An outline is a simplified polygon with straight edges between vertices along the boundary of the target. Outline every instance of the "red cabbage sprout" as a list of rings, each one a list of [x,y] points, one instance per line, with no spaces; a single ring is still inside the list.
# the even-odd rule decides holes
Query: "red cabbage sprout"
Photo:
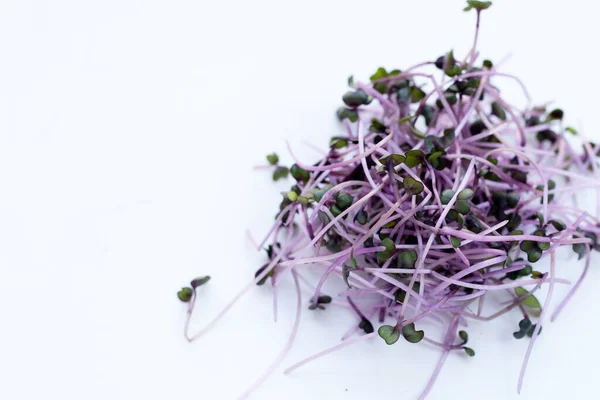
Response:
[[[293,345],[303,306],[318,312],[330,312],[331,306],[346,305],[356,316],[356,323],[346,334],[342,343],[288,367],[286,374],[315,359],[355,343],[379,336],[390,346],[402,338],[411,343],[425,343],[441,349],[440,359],[420,398],[426,398],[451,351],[473,357],[476,351],[467,346],[468,334],[463,328],[469,320],[490,321],[517,308],[520,313],[513,337],[530,339],[518,380],[519,392],[532,348],[546,321],[555,319],[581,285],[590,266],[590,250],[599,250],[600,202],[594,216],[577,205],[577,193],[589,189],[600,192],[597,159],[600,148],[563,123],[563,110],[529,105],[521,109],[512,105],[492,82],[503,80],[515,80],[529,102],[529,95],[519,78],[502,72],[489,60],[479,61],[477,46],[480,17],[492,2],[468,1],[467,11],[474,9],[478,20],[472,50],[460,61],[451,51],[434,60],[403,70],[378,68],[367,83],[349,79],[350,90],[341,97],[345,105],[336,112],[345,132],[332,138],[326,154],[314,164],[302,162],[289,149],[295,163],[287,168],[275,153],[266,156],[275,181],[292,177],[296,182],[283,196],[275,222],[258,248],[266,247],[268,262],[256,271],[254,280],[226,306],[222,312],[201,331],[191,336],[188,332],[197,287],[209,279],[195,280],[177,296],[189,305],[185,336],[190,342],[200,338],[245,293],[254,286],[271,282],[275,294],[284,274],[292,275],[297,293],[296,320],[288,342],[279,357],[242,398],[267,378]],[[556,251],[564,246],[572,249],[580,260],[585,258],[582,275],[552,314],[548,310],[555,285],[570,283],[557,275]],[[327,280],[342,280],[348,287],[341,293],[324,293],[323,286]],[[434,320],[444,336],[439,342],[432,333],[418,328],[424,320]],[[491,291],[505,295],[506,303],[495,306],[485,303]],[[320,270],[320,277],[312,282],[303,270]],[[536,294],[543,285],[549,287],[544,302],[539,301]],[[307,303],[301,293],[301,283],[311,290]],[[548,270],[536,269],[544,259],[549,259]],[[484,304],[496,310],[487,316],[483,314]]]

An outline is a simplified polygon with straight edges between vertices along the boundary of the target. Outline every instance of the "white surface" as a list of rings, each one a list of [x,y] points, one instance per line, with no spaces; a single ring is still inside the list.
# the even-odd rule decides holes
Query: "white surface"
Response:
[[[272,323],[270,288],[266,286],[250,293],[207,337],[191,346],[181,336],[185,308],[175,299],[176,290],[197,275],[210,274],[213,278],[198,302],[197,328],[215,314],[251,277],[264,258],[252,251],[244,236],[247,226],[258,236],[266,232],[284,185],[272,185],[267,174],[251,170],[270,151],[277,150],[286,162],[284,139],[299,147],[303,138],[323,146],[337,127],[333,117],[349,74],[364,79],[378,66],[403,67],[438,56],[450,48],[463,55],[471,44],[474,15],[460,12],[464,1],[222,1],[49,1],[0,1],[0,318],[0,399],[232,399],[243,391],[277,355],[290,330],[295,298],[289,282],[281,294],[280,322]],[[473,324],[469,330],[476,358],[451,356],[429,398],[434,399],[595,399],[600,354],[598,270],[594,264],[588,280],[557,323],[546,325],[533,354],[521,397],[516,394],[517,375],[527,343],[510,337],[519,317],[509,316],[491,324]],[[583,123],[589,137],[598,139],[598,52],[589,41],[600,36],[595,7],[588,1],[498,1],[483,17],[481,44],[483,55],[497,60],[512,51],[506,70],[518,72],[537,101],[559,100],[571,124]],[[414,398],[422,390],[438,358],[437,350],[402,343],[389,347],[377,340],[357,345],[320,360],[287,377],[280,370],[255,393],[255,399],[353,399]],[[352,319],[342,313],[307,313],[305,309],[296,344],[282,367],[339,342]],[[582,265],[571,262],[558,265],[562,276],[576,277]]]

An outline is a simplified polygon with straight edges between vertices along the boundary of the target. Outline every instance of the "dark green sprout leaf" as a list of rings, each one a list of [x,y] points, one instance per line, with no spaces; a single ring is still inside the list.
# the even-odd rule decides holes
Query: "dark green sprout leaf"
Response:
[[[493,68],[493,64],[492,61],[486,59],[486,60],[483,61],[483,67],[488,68],[486,69],[491,69]]]
[[[536,139],[540,142],[548,141],[553,144],[555,143],[558,137],[558,135],[553,131],[549,129],[547,129],[537,132],[536,137]]]
[[[529,262],[534,263],[538,261],[541,258],[542,254],[542,250],[536,247],[537,248],[533,248],[527,252]]]
[[[540,279],[545,275],[538,271],[531,271],[531,266],[527,266],[529,267],[529,272],[531,272],[531,277],[535,279]],[[525,269],[524,270],[525,272]]]
[[[386,344],[391,345],[397,342],[400,336],[400,334],[399,330],[395,329],[395,327],[388,325],[382,325],[378,330],[378,332],[379,336],[385,340]]]
[[[356,215],[355,219],[359,224],[364,225],[368,222],[368,215],[366,211],[363,210],[365,209],[360,209]]]
[[[572,246],[574,252],[578,254],[578,260],[580,260],[585,256],[586,252],[586,248],[585,244],[581,243],[577,243]]]
[[[274,254],[274,251],[275,247],[280,248],[281,248],[281,244],[278,242],[274,245],[276,246],[270,245],[268,245],[268,247],[264,249],[266,252],[269,259],[272,259]]]
[[[350,91],[345,93],[342,98],[343,102],[350,108],[356,108],[361,105],[368,104],[369,100],[367,93],[362,90],[358,90],[354,91]]]
[[[341,210],[345,210],[352,205],[353,201],[353,197],[349,194],[345,193],[341,193],[337,195],[336,199],[336,203],[337,207]]]
[[[443,148],[447,148],[451,146],[454,141],[455,137],[455,133],[454,129],[445,129],[443,133],[443,136],[439,140]]]
[[[462,68],[458,65],[455,64],[455,65],[447,67],[445,70],[445,74],[450,77],[455,77],[461,74],[462,72]]]
[[[398,120],[398,123],[400,124],[410,121],[413,117],[414,119],[414,117],[410,115],[408,116],[407,116]]]
[[[425,134],[413,126],[411,124],[411,132],[416,136],[421,139],[423,139],[425,136]]]
[[[444,96],[449,105],[453,105],[456,104],[458,100],[456,94],[452,93],[445,93],[445,95]]]
[[[420,150],[411,150],[407,152],[406,151],[405,156],[406,158],[404,162],[407,167],[412,168],[421,163],[424,159],[424,153]]]
[[[408,342],[413,343],[417,343],[421,341],[423,339],[424,335],[424,331],[420,330],[415,330],[415,325],[416,324],[412,323],[402,327],[402,334],[403,336]]]
[[[274,181],[278,181],[279,179],[283,179],[288,177],[289,171],[290,170],[286,167],[282,166],[278,166],[273,173],[273,179]]]
[[[349,142],[348,141],[347,139],[343,138],[332,137],[330,143],[330,147],[334,149],[340,149],[347,146]]]
[[[451,243],[454,248],[457,248],[461,246],[461,240],[458,238],[452,236],[451,238],[450,236]]]
[[[461,214],[460,214],[455,210],[453,209],[449,211],[447,215],[448,220],[452,221],[456,221],[458,222],[460,226],[462,226],[464,222],[464,220]]]
[[[467,201],[465,200],[457,200],[455,204],[454,208],[458,213],[463,214],[468,214],[470,211],[470,207]]]
[[[348,287],[349,288],[351,289],[352,287],[349,282],[350,270],[352,269],[346,265],[345,264],[342,268],[342,276],[344,281]]]
[[[189,302],[193,296],[193,292],[192,288],[187,287],[183,287],[177,294],[178,299],[183,302]]]
[[[310,178],[310,172],[300,167],[296,164],[293,164],[291,168],[290,167],[290,172],[293,178],[300,182],[307,183]]]
[[[396,302],[401,303],[405,301],[406,292],[402,289],[399,288],[395,293],[394,295]],[[413,291],[418,293],[420,290],[420,285],[417,281],[413,286]]]
[[[483,121],[479,120],[477,120],[470,125],[469,130],[470,134],[472,135],[476,135],[481,133],[488,129],[486,125]]]
[[[259,280],[256,284],[259,286],[263,285],[267,280],[270,277],[274,275],[274,269],[272,269],[266,274],[268,275],[264,276],[260,281]],[[256,271],[255,276],[256,279],[268,266],[268,264],[266,264],[264,265]]]
[[[502,106],[499,102],[495,101],[496,102],[493,102],[491,107],[492,111],[492,114],[504,121],[506,120],[506,112]]]
[[[398,267],[404,269],[413,269],[418,258],[417,252],[414,250],[404,250],[398,253]]]
[[[303,205],[306,205],[310,203],[314,202],[314,199],[303,196],[298,196],[297,198],[297,202]]]
[[[357,268],[357,262],[355,258],[354,257],[354,249],[352,249],[350,254],[350,258],[349,258],[352,268],[355,269]]]
[[[441,203],[445,205],[447,205],[451,200],[455,193],[454,190],[450,189],[447,189],[443,190],[440,196]]]
[[[468,229],[475,233],[478,233],[482,231],[482,229],[480,221],[477,217],[471,214],[465,218],[466,225]],[[451,212],[454,211],[455,213],[455,210],[451,210]]]
[[[384,157],[379,160],[384,166],[388,165],[390,161],[394,167],[404,162],[406,158],[405,156],[398,154],[391,154],[389,155]]]
[[[421,114],[425,119],[426,125],[430,127],[432,123],[435,116],[435,108],[429,105],[425,105],[422,110]]]
[[[385,68],[381,67],[380,66],[377,70],[370,78],[371,81],[376,81],[376,80],[384,78],[388,76],[388,74]]]
[[[203,277],[195,278],[195,279],[191,281],[191,287],[194,289],[205,284],[210,280],[210,276],[205,276]]]
[[[523,171],[513,171],[511,175],[513,179],[514,179],[519,182],[523,183],[527,183],[527,173]]]
[[[473,357],[475,354],[474,350],[468,347],[463,347],[463,348],[465,352],[468,356]]]
[[[591,249],[593,249],[597,251],[600,251],[600,244],[598,244],[598,239],[596,235],[592,232],[586,231],[581,231],[579,228],[578,231],[584,232],[584,236],[592,241],[592,243],[590,245]]]
[[[461,340],[465,343],[468,341],[468,333],[466,331],[462,330],[460,331],[459,332],[459,336]]]
[[[318,303],[321,304],[328,304],[332,302],[332,298],[330,296],[326,295],[323,295],[318,297]]]
[[[384,263],[394,255],[396,251],[395,243],[390,239],[386,238],[381,241],[379,245],[385,247],[385,250],[376,253],[377,261],[378,263],[382,264]]]
[[[352,122],[356,122],[358,119],[358,112],[354,109],[349,109],[345,107],[342,107],[338,109],[336,113],[339,120],[342,121],[345,119],[347,119]]]
[[[551,242],[537,242],[537,246],[540,250],[545,251],[549,249],[551,244],[549,243]],[[543,237],[546,237],[544,234]]]
[[[564,114],[563,110],[559,109],[553,109],[548,115],[548,119],[549,121],[554,120],[562,120],[564,116]]]
[[[510,217],[509,222],[506,226],[507,229],[512,230],[513,230],[521,225],[522,219],[519,214],[512,214]]]
[[[552,190],[556,188],[556,184],[555,181],[551,180],[549,180],[548,183],[548,189],[549,191]],[[553,198],[554,200],[554,195],[553,193],[549,193],[548,196],[548,203],[552,202]],[[544,186],[543,185],[539,185],[535,187],[538,191],[542,191],[544,190]],[[540,203],[543,203],[543,196],[540,200]]]
[[[371,132],[384,133],[386,132],[386,128],[385,124],[374,118],[371,121],[371,126],[370,124],[369,131]]]
[[[536,326],[536,324],[533,324],[527,331],[527,336],[531,338],[533,336]],[[540,329],[538,333],[538,337],[540,335],[542,331],[542,327],[540,327]]]
[[[397,97],[399,102],[406,102],[411,96],[411,88],[409,87],[403,87],[398,90]]]
[[[302,191],[300,187],[297,185],[293,185],[291,189],[293,191],[297,194],[300,195]]]
[[[467,2],[468,6],[463,10],[466,11],[470,11],[471,9],[475,9],[479,12],[483,10],[487,9],[492,5],[492,1],[476,1],[468,0]]]
[[[423,90],[417,87],[413,87],[411,93],[411,102],[414,103],[421,101],[425,96],[426,94]]]
[[[320,220],[323,224],[323,225],[327,225],[330,221],[330,219],[328,215],[324,212],[322,211],[318,211],[318,216]]]
[[[506,199],[508,206],[512,207],[516,207],[520,199],[520,197],[519,193],[515,192],[509,192],[506,197]]]
[[[516,236],[523,235],[524,232],[521,230],[514,230],[507,234],[510,236]]]
[[[370,321],[366,319],[363,318],[359,324],[359,328],[363,330],[366,334],[369,334],[374,332],[374,328]]]
[[[431,166],[437,170],[442,170],[447,167],[447,163],[445,158],[441,158],[446,154],[444,150],[440,151],[436,151],[429,155],[427,158]]]
[[[267,154],[266,158],[270,165],[277,165],[279,161],[279,158],[277,154],[275,153],[273,153],[268,155]]]
[[[330,207],[330,211],[334,217],[336,217],[340,215],[343,211],[336,205],[334,205]]]
[[[536,211],[536,216],[538,220],[540,226],[544,225],[544,217],[542,213],[538,211],[537,213]]]
[[[320,202],[324,194],[331,189],[332,186],[331,185],[327,185],[322,189],[316,190],[313,192],[313,196],[315,200],[315,201]]]
[[[456,62],[453,55],[453,51],[451,49],[451,51],[444,55],[439,57],[435,62],[436,67],[439,69],[444,70],[448,68],[452,68],[456,63]]]
[[[431,135],[424,137],[424,145],[427,152],[431,152],[432,151],[436,148],[441,146],[441,144],[438,137]]]
[[[349,87],[354,87],[354,79],[353,75],[352,75],[348,77],[347,82]]]
[[[520,247],[521,250],[527,253],[528,252],[532,249],[536,247],[535,242],[527,240],[521,242]]]
[[[533,295],[529,295],[522,300],[521,303],[522,304],[528,307],[532,308],[536,308],[540,309],[541,305],[537,298]],[[528,292],[527,290],[521,287],[516,287],[514,290],[516,295],[519,297],[526,295]]]
[[[395,226],[397,223],[397,221],[391,221],[381,227],[384,229],[389,229],[395,227]]]
[[[526,335],[526,331],[521,331],[523,330],[516,332],[513,333],[513,337],[516,339],[520,339],[524,337]]]
[[[332,302],[332,298],[327,295],[323,295],[318,297],[316,305],[311,299],[311,303],[308,308],[312,310],[318,309],[325,310],[325,308],[322,304],[328,304]]]
[[[417,195],[423,192],[424,188],[424,186],[421,182],[417,181],[411,177],[409,176],[408,176],[404,178],[403,182],[403,186],[406,191],[410,194],[413,195]]]
[[[382,82],[377,82],[373,84],[373,88],[379,92],[379,93],[384,94],[386,93],[388,87],[387,84],[386,84]]]
[[[403,290],[399,288],[400,289],[396,290],[394,297],[395,297],[396,302],[401,303],[403,303],[405,300],[406,292]]]
[[[523,318],[519,323],[519,327],[521,331],[525,331],[529,330],[532,325],[532,324],[529,318]]]
[[[458,194],[457,198],[460,200],[468,200],[472,198],[474,194],[473,190],[467,188],[458,193]]]
[[[566,129],[565,127],[565,131],[571,133],[572,135],[576,135],[578,134],[577,130],[571,127],[567,127]]]

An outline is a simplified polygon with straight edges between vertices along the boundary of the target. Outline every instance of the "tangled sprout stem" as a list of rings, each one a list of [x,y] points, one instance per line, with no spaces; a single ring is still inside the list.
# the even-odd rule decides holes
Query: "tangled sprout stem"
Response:
[[[554,320],[581,284],[590,265],[590,250],[598,250],[599,220],[577,206],[575,194],[584,189],[600,190],[597,174],[597,148],[571,128],[563,126],[563,110],[529,106],[519,110],[503,97],[493,82],[514,79],[530,97],[518,78],[498,71],[491,61],[478,62],[477,44],[480,14],[492,4],[488,2],[468,1],[468,8],[477,11],[477,27],[473,47],[462,62],[456,59],[452,51],[436,59],[402,71],[379,68],[366,83],[349,79],[350,90],[342,98],[345,105],[336,113],[344,126],[344,134],[333,137],[328,152],[315,165],[298,160],[289,168],[282,166],[276,153],[267,156],[275,181],[292,177],[296,182],[284,195],[274,224],[259,248],[267,244],[268,262],[257,271],[255,278],[203,331],[187,337],[191,342],[201,336],[250,288],[270,281],[275,295],[284,274],[291,273],[296,284],[298,303],[296,321],[287,346],[266,374],[251,389],[262,382],[291,348],[298,326],[302,301],[299,281],[312,289],[307,308],[320,313],[332,304],[346,304],[358,319],[341,344],[288,368],[287,372],[342,347],[379,335],[390,346],[402,337],[411,343],[423,342],[440,348],[443,353],[421,397],[425,398],[451,351],[474,356],[476,351],[466,346],[469,334],[460,328],[469,320],[490,321],[517,308],[521,315],[514,338],[531,338],[517,383],[519,392],[531,350],[546,318],[555,285],[569,282],[556,276],[556,250],[567,245],[585,262],[584,272],[550,318]],[[348,288],[333,298],[322,290],[327,280],[343,280]],[[490,291],[506,294],[506,303],[485,305],[496,310],[485,316],[482,309]],[[443,341],[433,340],[433,334],[417,328],[425,320],[435,321],[443,334]],[[303,275],[305,267],[322,271],[321,277],[313,282]],[[196,291],[184,290],[182,301],[190,301],[190,316]],[[544,305],[534,295],[543,286],[549,286]],[[549,271],[542,272],[536,269],[544,259],[549,259]],[[577,141],[583,150],[575,150]]]

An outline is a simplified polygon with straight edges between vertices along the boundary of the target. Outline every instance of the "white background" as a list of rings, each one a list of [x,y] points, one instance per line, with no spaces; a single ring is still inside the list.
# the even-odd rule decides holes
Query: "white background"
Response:
[[[272,184],[267,173],[252,170],[269,151],[278,151],[286,163],[285,139],[300,149],[304,138],[323,147],[338,127],[333,116],[349,74],[365,80],[379,65],[398,69],[439,56],[450,48],[463,55],[472,42],[474,15],[462,13],[463,1],[280,1],[0,0],[0,319],[0,399],[233,399],[243,391],[277,355],[290,331],[295,298],[289,282],[282,287],[279,323],[273,324],[269,286],[252,291],[208,336],[190,346],[181,336],[185,310],[174,294],[193,277],[209,273],[214,279],[201,291],[195,327],[201,326],[252,277],[265,255],[253,252],[244,235],[247,227],[258,237],[267,231],[285,184]],[[472,324],[469,330],[476,358],[451,355],[431,394],[430,399],[595,399],[600,351],[599,337],[597,256],[588,280],[558,322],[546,325],[533,354],[521,397],[516,394],[516,380],[527,342],[511,338],[519,315],[509,315],[491,324]],[[537,101],[559,100],[570,122],[598,140],[599,53],[593,42],[600,34],[595,7],[590,1],[499,0],[483,17],[481,44],[483,56],[498,59],[513,53],[504,70],[519,73]],[[336,343],[354,320],[346,312],[309,313],[305,307],[297,343],[280,369],[254,394],[256,399],[352,399],[415,398],[425,384],[439,356],[434,349],[402,343],[388,347],[380,339],[362,343],[310,364],[287,377],[281,373],[285,366]],[[571,259],[558,265],[560,275],[575,278],[582,266]]]

